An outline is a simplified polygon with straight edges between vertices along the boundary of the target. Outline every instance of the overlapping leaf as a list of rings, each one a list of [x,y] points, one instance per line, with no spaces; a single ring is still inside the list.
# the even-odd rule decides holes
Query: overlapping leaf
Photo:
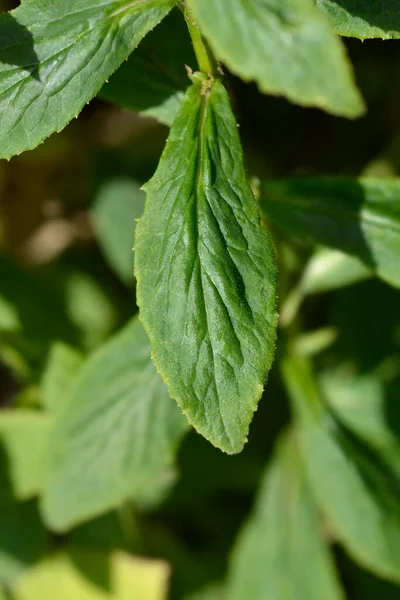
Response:
[[[379,276],[393,285],[400,287],[400,181],[396,179],[361,179],[327,178],[299,178],[264,182],[263,189],[262,210],[275,224],[298,237],[304,237],[310,241],[332,247],[358,257]]]
[[[321,401],[321,397],[308,364],[298,358],[290,357],[283,362],[283,372],[299,421],[300,448],[308,479],[314,496],[333,528],[335,535],[348,551],[359,563],[382,577],[400,582],[400,564],[398,559],[400,551],[400,482],[397,475],[375,455],[370,453],[363,444],[329,416]]]
[[[35,147],[53,132],[61,130],[97,93],[104,82],[132,51],[148,31],[159,23],[174,5],[173,0],[72,0],[66,2],[49,2],[45,0],[29,0],[12,12],[0,15],[0,156],[6,158]]]
[[[230,600],[243,600],[248,597],[254,600],[263,600],[270,598],[308,600],[339,600],[344,598],[339,582],[335,575],[333,563],[319,525],[317,510],[306,483],[296,448],[291,440],[285,440],[279,447],[273,460],[264,477],[254,511],[239,537],[235,548],[228,581],[228,596]],[[305,573],[313,573],[313,576],[305,576]]]
[[[43,512],[48,525],[57,530],[65,530],[86,519],[106,512],[129,498],[148,495],[161,487],[165,479],[170,479],[176,448],[187,428],[187,423],[174,402],[168,397],[168,393],[151,360],[149,343],[141,324],[135,318],[116,336],[88,360],[82,369],[65,410],[57,418],[49,446],[49,462],[43,494]]]
[[[255,80],[263,92],[284,95],[294,102],[308,106],[317,106],[332,113],[350,117],[359,116],[363,111],[363,101],[354,83],[344,49],[331,30],[328,20],[316,9],[313,0],[230,0],[228,10],[226,0],[192,0],[195,16],[215,53],[234,72],[246,80]]]
[[[137,225],[135,247],[135,273],[138,281],[137,294],[142,318],[151,339],[155,361],[168,386],[171,395],[176,399],[195,428],[214,444],[227,452],[239,452],[245,443],[250,421],[261,395],[274,350],[276,321],[275,268],[272,247],[266,232],[261,228],[256,203],[246,179],[239,137],[227,94],[220,82],[203,79],[199,78],[188,91],[173,127],[155,176],[145,187],[147,198],[144,215]]]
[[[373,0],[364,1],[358,0],[317,0],[317,6],[328,15],[337,33],[346,36],[355,37],[360,39],[373,38],[392,39],[400,38],[400,6],[398,0],[388,0],[377,2]]]
[[[171,126],[183,100],[184,94],[190,83],[185,67],[196,67],[196,60],[188,31],[182,15],[176,9],[152,32],[147,36],[135,51],[110,79],[109,83],[102,88],[100,95],[105,98],[125,108],[137,111],[154,118],[167,125]]]

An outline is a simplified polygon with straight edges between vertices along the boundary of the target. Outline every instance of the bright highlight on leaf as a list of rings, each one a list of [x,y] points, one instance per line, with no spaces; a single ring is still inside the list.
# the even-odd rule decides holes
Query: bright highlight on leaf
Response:
[[[99,551],[79,550],[75,549],[68,552],[56,554],[40,563],[23,577],[15,587],[15,600],[53,600],[56,592],[58,600],[167,600],[169,567],[164,561],[138,558],[119,552],[108,553]]]
[[[298,237],[303,237],[313,242],[335,248],[359,258],[379,276],[392,285],[400,288],[400,181],[396,179],[379,179],[367,178],[358,180],[345,178],[323,177],[319,178],[299,178],[264,182],[263,189],[262,210],[278,226]]]
[[[314,0],[229,0],[229,9],[226,0],[191,0],[196,18],[215,53],[232,71],[244,79],[256,81],[262,92],[287,96],[291,101],[308,106],[316,106],[334,114],[353,118],[361,115],[364,111],[363,101],[353,80],[350,66],[340,39],[332,33],[328,20],[315,7]]]
[[[141,500],[162,492],[166,481],[170,481],[177,446],[187,428],[187,423],[176,405],[168,396],[167,391],[150,358],[150,347],[146,334],[137,319],[133,319],[123,330],[88,360],[81,370],[65,410],[56,415],[55,428],[48,447],[49,461],[43,495],[43,513],[46,521],[52,529],[63,531],[89,518],[103,513],[129,499]]]
[[[102,0],[71,0],[65,1],[29,0],[13,11],[0,16],[0,157],[7,158],[35,147],[53,132],[62,130],[65,126],[98,92],[105,81],[132,51],[149,30],[157,25],[173,6],[174,0]]]
[[[200,79],[189,89],[172,129],[157,171],[153,178],[145,187],[147,198],[144,215],[137,226],[135,248],[135,272],[138,282],[137,293],[141,316],[151,340],[155,362],[167,385],[171,396],[175,398],[194,427],[216,446],[230,453],[239,452],[245,443],[251,419],[261,396],[274,351],[276,322],[275,264],[269,236],[261,227],[256,203],[246,179],[239,136],[227,93],[219,81],[207,80],[195,75]]]

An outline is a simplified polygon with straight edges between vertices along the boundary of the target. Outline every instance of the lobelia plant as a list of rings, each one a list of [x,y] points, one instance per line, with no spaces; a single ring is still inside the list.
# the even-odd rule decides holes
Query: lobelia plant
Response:
[[[277,345],[279,281],[280,331],[276,362],[293,414],[264,475],[254,510],[235,543],[226,582],[194,598],[237,600],[342,600],[345,596],[329,545],[335,540],[357,564],[382,578],[400,585],[400,444],[384,420],[382,377],[329,364],[321,366],[316,357],[337,339],[334,328],[304,332],[301,309],[306,297],[377,277],[396,288],[400,287],[400,182],[394,177],[303,176],[280,179],[250,180],[224,71],[256,85],[260,93],[283,96],[292,102],[350,119],[365,115],[366,107],[356,84],[341,35],[359,38],[400,39],[400,10],[396,2],[330,0],[23,0],[18,8],[0,15],[0,155],[4,160],[36,147],[55,131],[59,132],[96,96],[157,119],[171,128],[155,174],[144,186],[145,204],[138,185],[121,179],[103,189],[93,209],[93,229],[108,263],[129,286],[132,268],[131,237],[126,222],[135,228],[134,268],[138,314],[87,357],[57,333],[40,376],[40,410],[18,409],[0,414],[0,439],[10,462],[9,485],[0,491],[4,521],[24,501],[22,513],[14,518],[36,532],[37,546],[24,549],[32,563],[45,552],[46,534],[29,501],[39,496],[41,517],[50,531],[62,534],[131,501],[144,512],[160,505],[176,479],[176,453],[190,425],[213,445],[230,455],[241,452],[248,438],[250,425],[265,388]],[[18,600],[53,598],[58,576],[68,580],[64,598],[101,599],[80,580],[79,569],[101,571],[103,553],[76,545],[27,570],[14,563],[3,572],[0,553],[0,583]],[[118,550],[108,560],[115,586],[110,599],[161,600],[166,597],[168,566],[161,561],[132,559]],[[0,296],[0,331],[17,336],[20,326],[18,313],[6,294]],[[3,280],[19,279],[26,307],[30,281],[6,261],[1,266]],[[306,241],[324,247],[306,255],[298,277],[293,277],[293,255]],[[277,407],[266,386],[265,401],[271,414]],[[30,449],[21,444],[22,436],[30,440]],[[365,414],[357,406],[363,397]],[[21,353],[34,351],[23,344]]]

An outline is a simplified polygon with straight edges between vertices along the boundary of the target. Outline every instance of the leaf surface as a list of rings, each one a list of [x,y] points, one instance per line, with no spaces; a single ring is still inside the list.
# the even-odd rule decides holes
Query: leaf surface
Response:
[[[380,1],[370,0],[366,2],[362,0],[317,0],[317,6],[328,15],[337,33],[346,36],[358,38],[362,40],[369,38],[395,39],[400,37],[400,6],[398,0],[390,0]]]
[[[37,411],[22,409],[16,410],[0,410],[0,503],[16,498],[22,500],[31,498],[40,491],[44,472],[44,462],[51,422],[47,416]]]
[[[0,15],[0,157],[7,158],[33,148],[55,131],[61,131],[72,118],[78,114],[85,104],[95,96],[104,82],[132,51],[149,30],[157,25],[173,6],[173,0],[71,0],[64,2],[41,0],[30,0],[11,12]]]
[[[323,177],[319,178],[298,178],[264,182],[263,187],[262,211],[278,226],[298,237],[303,237],[312,242],[335,248],[359,258],[381,278],[395,286],[400,287],[400,181],[396,179],[355,179]]]
[[[82,354],[75,349],[61,342],[55,342],[51,348],[43,376],[41,387],[41,404],[51,415],[60,414],[69,400],[71,389],[84,361]]]
[[[173,10],[155,30],[149,33],[139,46],[121,66],[102,89],[100,95],[104,98],[125,108],[137,111],[143,114],[154,118],[166,125],[171,126],[181,105],[186,89],[191,85],[184,65],[195,69],[197,63],[186,24],[182,16],[178,10]]]
[[[47,524],[58,531],[63,531],[89,518],[106,512],[129,498],[147,494],[162,483],[165,477],[169,478],[177,446],[187,428],[187,423],[170,397],[151,360],[149,341],[138,319],[133,319],[125,328],[89,359],[82,369],[65,410],[57,417],[49,448],[49,465],[45,480],[42,508]]]
[[[284,361],[282,368],[287,387],[299,420],[300,449],[309,482],[314,496],[333,529],[335,535],[354,559],[368,569],[385,578],[400,582],[400,564],[398,559],[400,551],[400,482],[397,476],[374,454],[366,450],[363,444],[333,420],[324,407],[318,387],[308,364],[292,356]]]
[[[221,82],[196,82],[188,91],[172,130],[155,176],[145,187],[147,198],[144,214],[137,226],[135,245],[135,272],[138,282],[137,293],[142,319],[151,339],[155,362],[167,385],[171,396],[176,399],[195,428],[216,446],[230,453],[243,449],[251,419],[261,396],[274,351],[276,330],[276,272],[272,248],[268,235],[261,227],[256,203],[246,179],[239,137],[227,94]]]
[[[92,209],[92,216],[96,237],[108,261],[124,283],[132,285],[134,280],[133,271],[133,243],[137,220],[143,212],[145,196],[137,183],[129,179],[115,179],[104,184],[99,190]]]
[[[343,600],[344,596],[339,584],[331,558],[320,527],[317,510],[305,480],[297,449],[289,437],[279,445],[272,462],[264,476],[253,513],[241,532],[235,546],[228,581],[228,597],[232,600],[278,598],[282,600]],[[310,572],[314,573],[311,578],[304,575]]]
[[[228,11],[225,0],[192,0],[195,16],[215,53],[232,71],[246,80],[255,80],[262,92],[288,96],[291,101],[308,106],[316,106],[334,114],[350,117],[356,117],[363,113],[363,101],[355,85],[342,43],[331,31],[328,19],[317,10],[312,0],[230,0]]]
[[[169,567],[164,561],[136,558],[120,552],[109,553],[97,551],[74,550],[68,552],[56,554],[37,565],[20,580],[15,587],[15,600],[53,600],[56,589],[58,600],[167,600]]]

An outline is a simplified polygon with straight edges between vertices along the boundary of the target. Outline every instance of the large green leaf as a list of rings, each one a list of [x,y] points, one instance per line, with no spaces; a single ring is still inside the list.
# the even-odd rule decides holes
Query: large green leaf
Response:
[[[355,179],[324,177],[319,178],[298,178],[264,182],[262,189],[262,210],[276,225],[299,237],[304,237],[308,240],[338,249],[358,257],[378,275],[393,285],[400,287],[400,181],[396,179]]]
[[[162,561],[138,558],[119,552],[109,553],[97,551],[72,550],[68,552],[56,554],[36,566],[19,581],[13,590],[13,599],[18,600],[52,600],[56,597],[60,600],[167,600],[169,566]]]
[[[261,227],[256,203],[246,179],[239,136],[227,93],[219,81],[207,81],[199,76],[188,92],[169,136],[166,148],[154,177],[145,187],[147,198],[144,215],[138,223],[135,244],[135,273],[138,281],[137,295],[143,321],[151,339],[155,362],[168,386],[171,396],[176,399],[195,428],[215,445],[229,453],[241,451],[245,442],[251,420],[261,395],[274,352],[276,321],[275,265],[269,237]]]
[[[370,0],[317,0],[317,6],[328,15],[337,33],[346,36],[355,37],[363,40],[367,38],[381,38],[385,39],[400,38],[400,6],[398,0],[386,0],[382,1]]]
[[[328,519],[335,535],[353,557],[362,565],[385,578],[400,582],[400,481],[383,462],[365,448],[363,444],[340,426],[326,411],[309,365],[292,356],[283,362],[283,372],[287,387],[299,420],[299,433],[300,449],[309,482],[316,500]]]
[[[49,417],[37,411],[21,409],[17,410],[6,410],[0,411],[0,504],[8,502],[15,497],[22,500],[31,498],[40,491],[43,476],[45,455],[51,423]]]
[[[54,131],[60,131],[97,93],[104,82],[132,51],[145,34],[167,14],[174,4],[173,0],[73,0],[66,2],[42,0],[29,0],[12,12],[0,15],[0,156],[6,158],[35,147]]]
[[[228,600],[243,600],[248,597],[254,600],[277,599],[286,600],[339,600],[344,598],[320,527],[316,508],[307,486],[298,454],[298,450],[292,439],[288,439],[281,443],[272,462],[265,475],[260,488],[254,511],[238,538],[234,552],[228,580]],[[305,573],[313,573],[312,577],[305,576]]]
[[[58,414],[63,411],[64,407],[68,403],[71,390],[75,380],[82,366],[84,359],[80,352],[69,346],[61,342],[55,342],[51,348],[46,366],[43,375],[41,385],[41,404],[50,414]]]
[[[143,212],[145,196],[137,183],[129,179],[115,179],[104,184],[100,189],[95,200],[92,210],[93,223],[97,239],[109,263],[124,282],[132,285],[134,280],[133,273],[133,251],[132,251],[136,222]]]
[[[171,126],[181,105],[186,90],[189,86],[190,82],[184,65],[194,68],[197,64],[187,27],[182,15],[176,9],[152,32],[141,43],[138,48],[110,79],[109,83],[104,86],[100,92],[101,96],[126,108],[138,111],[143,114],[153,117],[165,124]]]
[[[108,343],[90,358],[81,371],[65,410],[57,417],[49,449],[49,462],[43,496],[43,514],[50,527],[62,531],[89,518],[106,512],[129,498],[148,494],[160,485],[165,477],[169,477],[178,444],[187,428],[187,423],[170,397],[151,360],[149,343],[143,328],[135,318]]]
[[[191,0],[196,18],[217,56],[234,72],[246,80],[255,80],[263,92],[275,94],[283,94],[293,101],[308,106],[317,106],[332,113],[349,117],[355,117],[363,113],[363,101],[353,81],[350,68],[341,41],[331,32],[328,20],[316,9],[313,0],[230,0],[228,10],[226,0]]]

